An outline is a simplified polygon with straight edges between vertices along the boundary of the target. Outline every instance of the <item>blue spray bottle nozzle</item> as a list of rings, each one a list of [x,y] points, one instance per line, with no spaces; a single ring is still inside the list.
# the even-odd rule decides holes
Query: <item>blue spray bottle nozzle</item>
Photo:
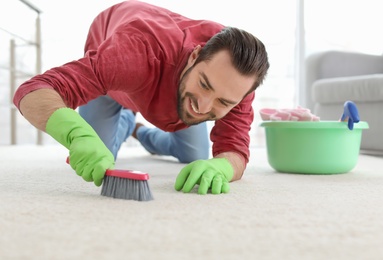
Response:
[[[359,116],[358,110],[354,102],[350,101],[346,101],[344,105],[344,111],[343,113],[340,121],[347,122],[348,122],[348,128],[351,130],[353,130],[353,125],[354,123],[358,123],[360,121]]]

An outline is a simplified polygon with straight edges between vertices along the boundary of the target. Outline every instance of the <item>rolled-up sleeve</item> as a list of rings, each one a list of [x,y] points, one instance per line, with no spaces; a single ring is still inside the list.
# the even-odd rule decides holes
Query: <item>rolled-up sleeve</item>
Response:
[[[210,138],[213,143],[213,156],[217,155],[224,152],[235,152],[242,156],[246,164],[248,163],[250,154],[249,148],[250,142],[250,138],[249,134],[250,128],[254,118],[254,111],[253,113],[252,103],[254,99],[254,91],[241,101],[242,102],[235,107],[223,118],[215,122],[213,129],[212,129]]]
[[[60,95],[68,107],[75,108],[88,102],[93,99],[106,94],[109,90],[129,92],[134,92],[136,88],[140,88],[143,84],[147,84],[148,74],[157,65],[151,48],[143,35],[138,32],[128,32],[121,28],[99,46],[97,50],[88,50],[82,58],[51,69],[42,74],[38,75],[23,83],[17,90],[14,96],[14,103],[18,108],[21,99],[27,94],[32,91],[43,88],[48,88],[56,90]]]

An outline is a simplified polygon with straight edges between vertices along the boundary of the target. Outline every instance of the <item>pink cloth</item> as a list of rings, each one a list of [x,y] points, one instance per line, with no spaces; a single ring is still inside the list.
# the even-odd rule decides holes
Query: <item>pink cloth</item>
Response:
[[[261,116],[262,120],[267,121],[320,121],[319,117],[311,113],[309,109],[298,106],[297,108],[293,109],[278,109],[264,108],[259,111]]]

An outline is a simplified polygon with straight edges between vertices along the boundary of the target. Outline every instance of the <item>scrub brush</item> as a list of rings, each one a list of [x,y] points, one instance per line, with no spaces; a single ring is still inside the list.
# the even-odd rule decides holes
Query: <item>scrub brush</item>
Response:
[[[106,170],[105,177],[104,177],[101,191],[101,195],[116,198],[132,200],[145,201],[154,200],[148,183],[149,175],[143,172],[130,170],[120,170],[116,169],[114,170]]]
[[[110,197],[129,200],[146,201],[153,200],[153,196],[148,183],[149,175],[150,174],[139,171],[130,170],[108,169],[105,173],[104,177],[101,191],[101,195],[105,196]],[[69,156],[67,159],[67,163],[69,163]]]

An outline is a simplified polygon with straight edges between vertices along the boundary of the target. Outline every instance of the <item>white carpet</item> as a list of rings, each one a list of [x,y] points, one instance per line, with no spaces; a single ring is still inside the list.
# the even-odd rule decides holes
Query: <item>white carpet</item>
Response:
[[[100,189],[78,177],[65,162],[67,152],[60,146],[0,146],[0,160],[2,168],[0,175],[0,259],[163,259],[360,259],[383,259],[383,183],[383,158],[361,155],[357,167],[351,173],[328,176],[315,176],[275,173],[267,162],[265,149],[252,149],[251,162],[242,180],[231,184],[231,193],[223,195],[210,195],[184,194],[173,189],[174,180],[182,165],[167,157],[163,158],[149,155],[140,148],[123,148],[116,167],[150,172],[151,179],[149,183],[155,199],[149,202],[126,201],[99,196]]]

